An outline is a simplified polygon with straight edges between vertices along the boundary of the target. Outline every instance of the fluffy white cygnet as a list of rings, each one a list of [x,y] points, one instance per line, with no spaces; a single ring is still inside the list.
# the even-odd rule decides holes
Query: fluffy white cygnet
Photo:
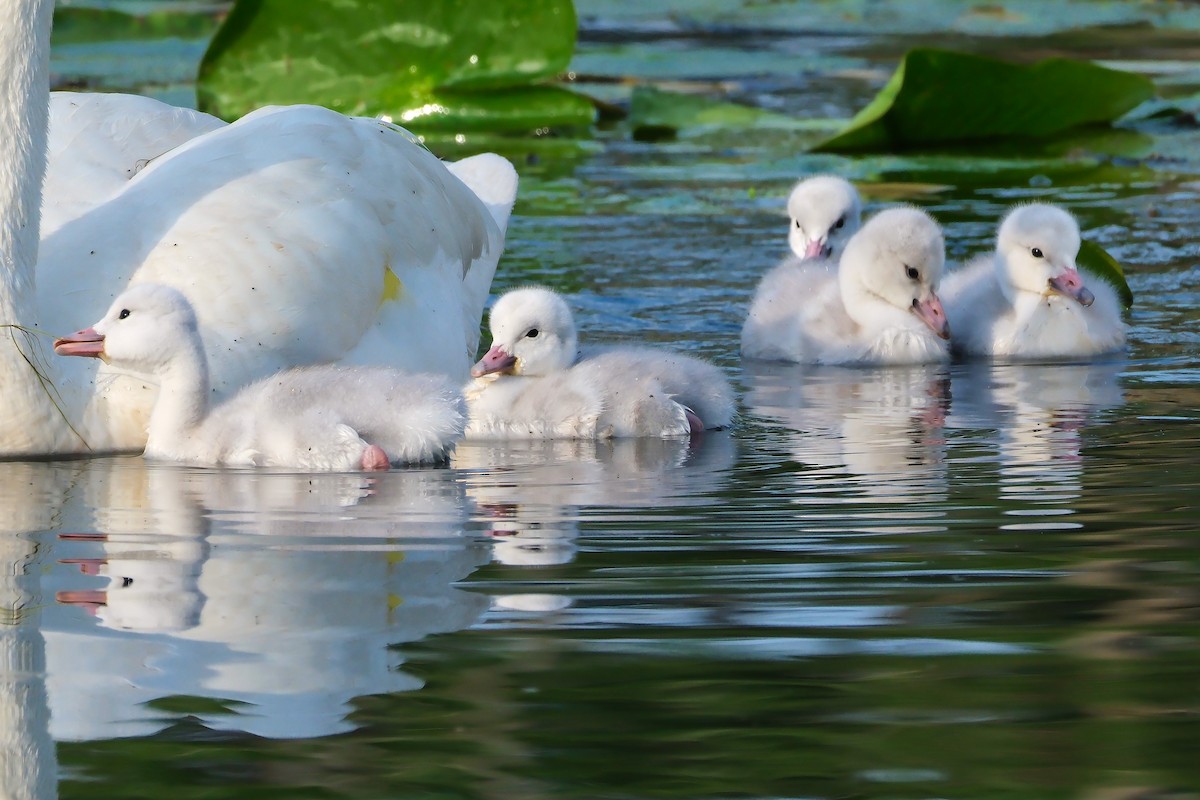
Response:
[[[855,186],[840,177],[828,175],[818,175],[799,181],[792,190],[786,203],[790,219],[789,242],[792,252],[797,259],[833,258],[840,254],[852,235],[860,228],[861,200]]]
[[[940,227],[927,213],[912,207],[895,207],[876,214],[850,240],[836,266],[828,260],[807,260],[789,270],[780,269],[759,287],[742,331],[742,354],[748,357],[825,364],[908,364],[947,361],[949,328],[937,290],[944,263],[944,241]]]
[[[732,421],[735,400],[730,383],[718,368],[702,360],[677,353],[647,348],[612,348],[578,361],[577,333],[570,308],[560,296],[546,288],[532,287],[509,291],[496,302],[491,314],[492,347],[471,370],[474,378],[465,389],[469,413],[466,437],[474,439],[656,437],[688,436],[709,428],[727,427]]]
[[[1065,359],[1091,356],[1121,350],[1126,338],[1117,291],[1107,282],[1078,271],[1075,261],[1081,242],[1079,228],[1071,213],[1052,205],[1036,203],[1015,207],[1004,219],[999,228],[995,253],[980,258],[947,276],[944,292],[948,312],[955,321],[954,350],[965,354],[1023,359]]]
[[[150,377],[161,386],[150,417],[145,455],[149,458],[202,465],[271,466],[310,470],[386,469],[392,463],[416,464],[443,461],[465,427],[465,409],[460,393],[443,377],[378,367],[317,366],[288,370],[249,384],[220,406],[210,409],[207,364],[195,314],[187,299],[175,289],[155,284],[138,284],[119,296],[99,323],[55,342],[57,354],[99,357],[114,367]]]

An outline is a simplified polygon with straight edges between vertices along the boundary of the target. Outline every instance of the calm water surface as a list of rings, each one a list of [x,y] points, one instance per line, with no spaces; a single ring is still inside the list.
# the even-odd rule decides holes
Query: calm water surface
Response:
[[[802,155],[803,134],[714,131],[665,143],[637,143],[619,128],[588,144],[507,145],[526,177],[496,289],[538,280],[570,293],[588,342],[650,340],[707,356],[728,369],[743,393],[737,426],[699,441],[461,445],[450,468],[363,476],[203,470],[147,465],[138,458],[0,464],[0,796],[19,798],[222,798],[1195,797],[1200,791],[1200,555],[1195,534],[1200,482],[1200,244],[1200,133],[1167,125],[1069,143],[1056,151],[842,159]],[[1084,229],[1124,261],[1136,296],[1128,354],[1105,363],[845,369],[740,362],[736,337],[753,284],[784,248],[783,197],[796,174],[833,168],[861,181],[874,209],[895,198],[926,206],[943,220],[953,258],[984,250],[1001,211],[1017,198],[1044,197],[1072,208]],[[678,36],[665,53],[647,20],[603,8],[585,22],[579,69],[700,80],[724,74],[741,80],[734,92],[800,116],[848,116],[878,85],[903,43],[864,31],[821,37],[723,29],[722,38]],[[1200,91],[1200,79],[1141,33],[1137,59],[1180,94]],[[1078,46],[1097,58],[1134,58],[1111,34]]]

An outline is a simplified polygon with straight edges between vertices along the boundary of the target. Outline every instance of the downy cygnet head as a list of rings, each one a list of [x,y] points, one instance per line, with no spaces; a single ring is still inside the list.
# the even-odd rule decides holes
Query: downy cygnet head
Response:
[[[104,316],[91,327],[55,341],[55,352],[60,355],[98,357],[106,362],[148,373],[154,373],[166,366],[182,347],[195,346],[199,340],[198,325],[193,309],[183,294],[173,288],[156,284],[138,284],[128,289],[116,298]]]
[[[999,228],[997,240],[997,273],[1002,285],[1011,290],[1030,292],[1039,295],[1060,294],[1074,299],[1085,307],[1093,303],[1094,295],[1084,284],[1075,264],[1081,241],[1078,225],[1070,213],[1056,206],[1036,203],[1015,207],[1004,219]]]
[[[789,197],[787,207],[790,218],[789,245],[796,256],[802,258],[830,257],[841,253],[846,243],[860,226],[861,202],[857,191],[848,181],[836,176],[820,175],[805,179],[796,184]]]
[[[936,293],[944,266],[944,239],[939,225],[928,213],[914,207],[896,207],[884,210],[873,216],[848,243],[839,264],[839,279],[847,312],[861,324],[878,324],[884,321],[877,312],[889,305],[897,313],[912,313],[940,337],[949,338],[949,325],[941,302]]]
[[[566,302],[556,292],[540,287],[527,287],[508,292],[495,303],[490,316],[492,347],[472,368],[472,377],[501,373],[532,376],[543,375],[567,368],[574,362],[577,350],[577,336],[572,313]]]

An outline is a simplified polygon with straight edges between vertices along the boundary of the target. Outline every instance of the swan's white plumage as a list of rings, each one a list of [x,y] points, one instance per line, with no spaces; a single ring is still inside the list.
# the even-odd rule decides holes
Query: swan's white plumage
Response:
[[[756,293],[742,331],[742,352],[746,357],[826,364],[888,364],[940,362],[948,358],[947,346],[936,327],[945,334],[945,317],[936,293],[944,261],[944,244],[940,228],[928,214],[915,208],[890,208],[874,216],[852,237],[836,266],[827,259],[811,259],[787,269],[778,269],[767,275]]]
[[[444,376],[411,373],[383,367],[344,367],[324,365],[287,370],[252,383],[215,408],[208,409],[209,386],[198,325],[188,301],[172,287],[142,283],[124,292],[94,328],[94,334],[103,337],[101,357],[118,368],[131,368],[152,376],[161,386],[150,420],[145,455],[159,460],[208,465],[271,466],[313,470],[353,470],[361,467],[369,445],[381,447],[393,463],[431,463],[443,460],[464,429],[465,413],[461,396]],[[83,331],[58,343],[63,355],[95,355],[94,348],[79,353],[78,343],[95,340],[91,332]]]
[[[0,324],[60,332],[82,318],[97,318],[125,286],[146,281],[171,285],[187,293],[196,308],[218,396],[283,367],[309,363],[382,364],[464,377],[478,343],[478,326],[515,194],[516,174],[502,158],[489,156],[450,170],[404,131],[379,121],[348,118],[325,109],[305,106],[261,109],[230,125],[141,98],[87,95],[56,98],[54,142],[47,143],[50,0],[18,0],[0,14],[0,120],[7,133],[0,145],[0,246],[5,255],[0,282]],[[0,403],[10,409],[0,426],[0,456],[141,449],[156,387],[143,375],[50,362],[45,341],[16,334],[0,342]],[[47,186],[47,227],[37,252],[42,180],[48,149],[53,151]]]
[[[466,433],[468,439],[611,438],[648,436],[671,437],[691,435],[695,417],[706,427],[715,428],[729,426],[734,412],[733,390],[717,367],[687,355],[644,348],[611,348],[577,360],[577,337],[573,316],[564,300],[549,289],[531,287],[511,291],[498,300],[491,314],[492,348],[476,366],[476,377],[465,389],[470,416]]]
[[[155,160],[192,138],[224,127],[226,122],[203,112],[173,106],[142,96],[112,93],[51,92],[47,166],[43,195],[41,232],[43,237],[117,193],[139,172]]]
[[[1077,269],[1075,262],[1080,245],[1079,225],[1067,211],[1047,204],[1031,204],[1015,207],[999,226],[996,250],[949,274],[943,284],[947,310],[955,324],[954,349],[962,354],[1021,359],[1063,359],[1087,357],[1121,350],[1126,339],[1117,292],[1106,282]],[[1052,281],[1084,296],[1089,305],[1053,286]]]

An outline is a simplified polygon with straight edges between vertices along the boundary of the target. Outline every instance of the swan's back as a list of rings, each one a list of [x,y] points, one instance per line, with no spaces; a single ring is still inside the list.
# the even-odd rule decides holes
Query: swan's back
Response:
[[[942,283],[941,293],[952,328],[951,348],[956,354],[990,352],[998,325],[1003,325],[1006,318],[1011,321],[1013,309],[1005,297],[995,277],[994,254],[987,254],[975,258],[961,267],[948,273]]]
[[[802,260],[788,259],[766,274],[757,289],[741,333],[741,347],[743,355],[753,358],[772,360],[813,361],[820,360],[823,351],[857,335],[858,327],[846,313],[839,291],[835,264],[827,260]]]
[[[541,376],[510,376],[486,377],[472,381],[465,390],[470,411],[466,435],[467,439],[591,439],[597,436],[599,421],[606,408],[605,399],[599,385],[585,373],[568,369]]]
[[[621,392],[622,384],[642,380],[651,380],[673,401],[693,411],[707,428],[725,428],[732,423],[736,406],[733,388],[721,369],[702,359],[676,352],[645,347],[618,347],[599,351],[582,361],[573,369],[585,369],[599,376],[605,376],[604,383],[613,392]],[[673,412],[664,415],[675,421],[677,415]],[[641,403],[642,413],[648,413],[647,404]],[[654,385],[650,385],[649,395],[654,392]]]
[[[382,447],[394,464],[442,463],[465,428],[466,416],[462,396],[444,376],[410,373],[383,367],[341,367],[324,365],[288,370],[249,385],[211,412],[194,438],[200,448],[213,447],[216,452],[200,460],[211,463],[281,466],[305,469],[358,469],[364,442]]]
[[[193,138],[225,126],[225,122],[209,114],[173,106],[143,96],[115,93],[51,92],[48,152],[41,230],[45,236],[114,195],[153,161]]]
[[[192,138],[151,162],[107,201],[66,222],[43,240],[38,274],[42,326],[70,330],[74,319],[96,316],[129,281],[169,284],[187,293],[199,317],[215,393],[219,398],[255,379],[287,367],[308,363],[379,364],[464,378],[477,345],[479,320],[504,237],[496,219],[507,218],[501,190],[486,204],[407,133],[377,120],[351,119],[320,107],[263,108],[232,124]],[[135,419],[154,401],[144,382],[104,367],[97,378],[100,399]]]

